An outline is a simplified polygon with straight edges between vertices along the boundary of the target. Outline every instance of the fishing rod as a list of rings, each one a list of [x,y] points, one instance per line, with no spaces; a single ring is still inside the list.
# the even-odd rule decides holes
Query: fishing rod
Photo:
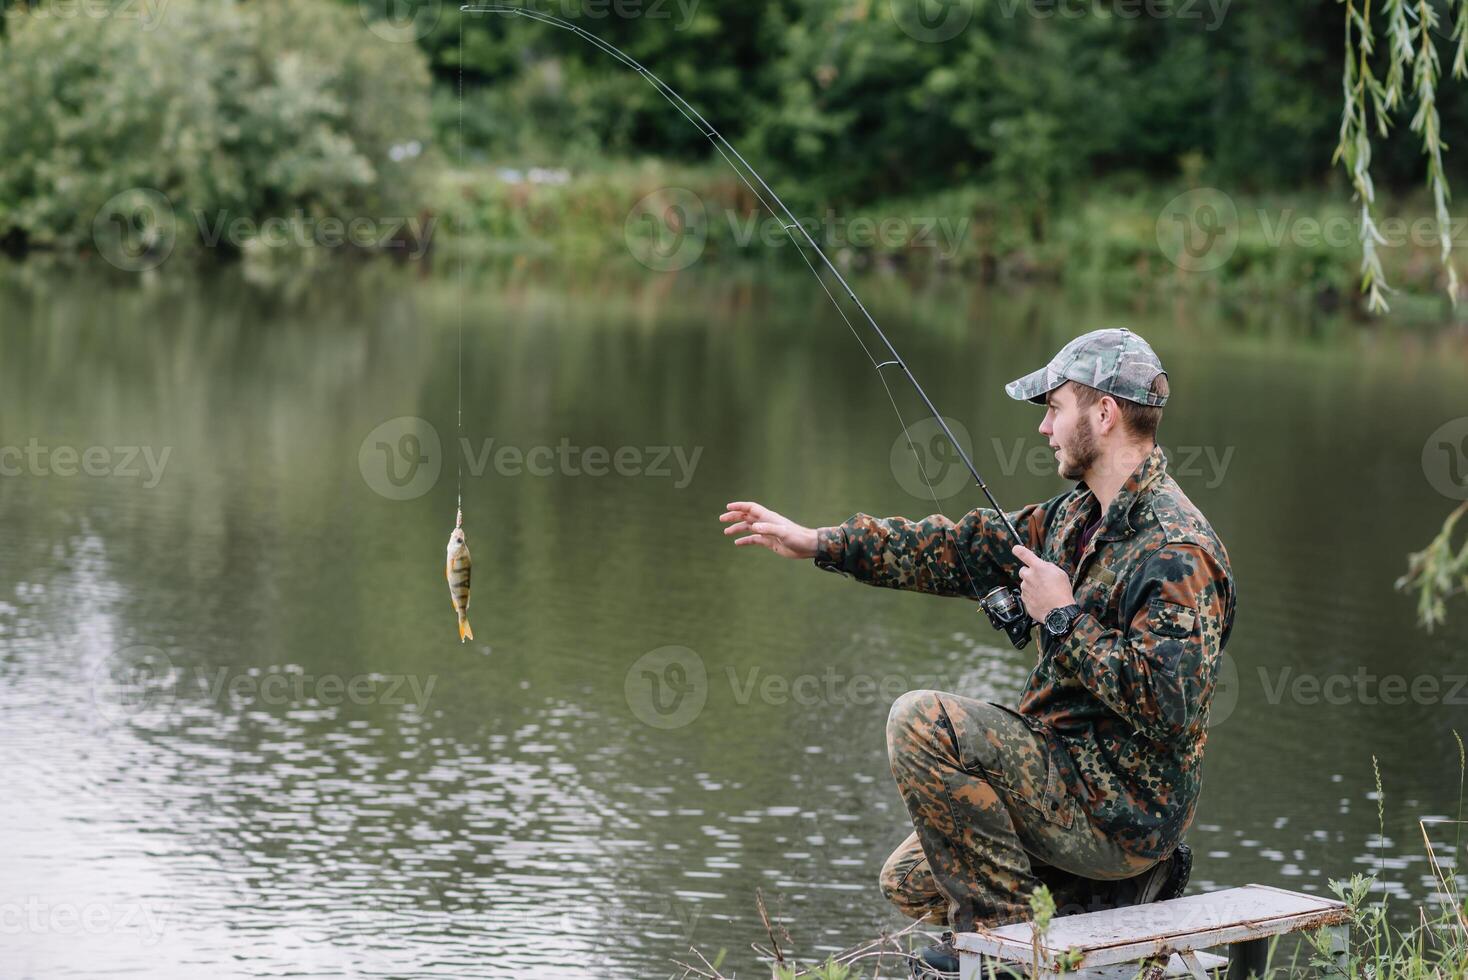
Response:
[[[997,512],[1015,543],[1027,546],[1003,508],[998,503],[970,457],[898,351],[826,253],[775,192],[722,134],[666,83],[620,48],[568,21],[527,7],[495,3],[471,3],[460,6],[461,13],[489,13],[523,17],[573,33],[640,75],[711,142],[713,146],[765,208],[775,216],[873,364],[885,388],[936,505],[939,501],[882,369],[896,365],[911,384],[989,503]],[[1025,612],[1017,589],[1000,586],[980,597],[962,551],[955,547],[972,590],[994,628],[1006,632],[1016,649],[1027,645],[1034,622]],[[794,233],[797,228],[812,251],[817,254],[885,347],[890,359],[878,362],[805,252],[805,247]],[[751,183],[749,177],[757,181],[764,194]],[[780,210],[770,207],[766,194]]]

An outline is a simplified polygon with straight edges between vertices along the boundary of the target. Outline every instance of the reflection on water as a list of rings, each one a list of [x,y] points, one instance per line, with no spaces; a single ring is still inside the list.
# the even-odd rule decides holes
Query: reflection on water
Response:
[[[0,284],[0,446],[16,449],[0,485],[0,740],[5,975],[660,976],[691,943],[749,971],[759,888],[804,955],[843,947],[898,921],[875,891],[876,868],[907,830],[886,766],[882,728],[894,693],[924,686],[1012,701],[1032,665],[965,603],[883,592],[728,546],[715,519],[726,500],[754,497],[808,523],[836,523],[853,512],[928,514],[904,461],[889,462],[901,431],[862,353],[811,282],[745,268],[646,278],[511,268],[482,271],[465,290],[463,436],[456,424],[457,282],[377,267],[330,276],[299,296],[223,278],[146,285],[9,272]],[[1000,388],[1082,329],[1124,322],[1148,335],[1169,367],[1176,393],[1161,434],[1184,486],[1220,529],[1239,577],[1240,605],[1195,828],[1195,889],[1254,881],[1323,892],[1326,879],[1380,866],[1392,892],[1421,900],[1433,891],[1416,819],[1454,816],[1458,785],[1452,728],[1468,728],[1468,612],[1428,638],[1391,582],[1452,505],[1422,473],[1423,441],[1444,422],[1467,414],[1468,346],[1461,336],[1395,335],[1339,322],[1296,326],[1277,311],[1245,316],[1200,305],[1109,306],[1095,299],[872,279],[859,287],[940,406],[970,431],[979,466],[1008,506],[1058,493],[1032,408],[1007,401]],[[459,645],[440,569],[460,464],[474,575],[475,644]],[[1378,833],[1371,756],[1379,757],[1386,793],[1386,836]],[[977,503],[961,480],[943,487],[950,516]],[[1403,698],[1387,675],[1420,684]]]

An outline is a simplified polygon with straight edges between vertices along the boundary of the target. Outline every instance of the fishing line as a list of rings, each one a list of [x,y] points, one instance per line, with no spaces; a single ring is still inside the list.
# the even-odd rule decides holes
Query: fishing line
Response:
[[[457,258],[458,272],[457,337],[457,420],[456,424],[457,444],[454,448],[457,465],[456,527],[462,527],[462,491],[463,447],[464,441],[462,416],[463,372],[463,325],[465,300],[464,259],[463,252],[460,248]],[[464,168],[464,88],[463,65],[463,27],[461,18],[459,34],[458,99],[458,160],[461,173]],[[462,238],[462,226],[460,232]]]
[[[523,17],[572,32],[640,75],[711,142],[715,149],[765,209],[776,218],[865,353],[879,377],[930,494],[940,514],[942,507],[911,433],[882,369],[896,365],[903,372],[1015,541],[1025,543],[1005,511],[995,499],[970,458],[890,340],[834,264],[814,240],[809,231],[730,142],[675,91],[654,74],[616,46],[564,19],[523,7],[500,4],[471,4],[460,7],[462,13],[495,13]],[[879,363],[806,251],[807,246],[816,253],[884,345],[891,358]],[[952,524],[946,529],[975,598],[981,598],[966,556],[959,546]],[[460,151],[462,159],[463,61],[463,28],[460,20]],[[778,211],[766,199],[765,194],[778,205]],[[804,236],[804,243],[795,235],[795,228]],[[760,185],[756,189],[750,177]]]

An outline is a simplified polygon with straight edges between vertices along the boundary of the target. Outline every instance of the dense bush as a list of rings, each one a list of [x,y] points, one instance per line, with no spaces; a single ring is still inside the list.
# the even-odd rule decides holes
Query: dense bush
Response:
[[[765,170],[826,200],[848,203],[923,192],[976,180],[1033,203],[1039,215],[1057,195],[1082,193],[1087,178],[1128,174],[1151,182],[1175,179],[1183,158],[1202,160],[1202,177],[1241,192],[1317,186],[1328,177],[1341,113],[1343,8],[1332,0],[833,0],[508,0],[561,16],[622,47],[678,90]],[[521,162],[559,162],[596,148],[618,155],[646,153],[686,160],[707,158],[707,142],[639,78],[576,36],[521,18],[461,13],[446,1],[421,41],[444,83],[457,87],[462,27],[468,153]],[[1376,174],[1383,187],[1406,190],[1422,184],[1419,143],[1405,134],[1379,148]],[[1445,133],[1468,129],[1468,93],[1456,83],[1440,93]],[[945,8],[969,19],[951,38],[913,28],[920,5],[936,20]],[[456,107],[449,98],[440,119],[457,126]],[[1463,172],[1468,162],[1450,156],[1448,166]]]
[[[27,247],[87,248],[101,210],[142,194],[172,210],[179,247],[195,246],[235,221],[217,243],[225,252],[247,247],[267,218],[298,224],[369,215],[383,220],[414,214],[421,197],[418,172],[429,135],[429,76],[424,55],[413,43],[395,43],[367,29],[357,13],[335,4],[284,0],[174,0],[150,6],[157,20],[141,23],[134,3],[100,15],[95,5],[72,6],[68,17],[55,8],[10,9],[0,59],[0,87],[7,107],[0,115],[0,238]],[[120,234],[144,237],[157,229],[127,226],[136,216],[125,205]]]

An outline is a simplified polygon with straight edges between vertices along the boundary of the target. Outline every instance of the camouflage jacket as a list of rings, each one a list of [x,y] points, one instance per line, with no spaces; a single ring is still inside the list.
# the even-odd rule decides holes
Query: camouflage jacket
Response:
[[[1047,738],[1068,791],[1079,798],[1092,823],[1131,853],[1154,858],[1168,853],[1191,824],[1201,786],[1201,763],[1218,662],[1231,629],[1236,598],[1227,553],[1205,518],[1166,471],[1166,455],[1155,447],[1114,498],[1078,563],[1077,548],[1084,528],[1096,521],[1100,504],[1084,483],[1048,501],[1012,512],[1009,516],[1031,550],[1068,571],[1081,614],[1069,634],[1056,641],[1041,627],[1038,660],[1019,701],[1019,714],[1032,729]],[[839,527],[821,529],[816,564],[876,586],[976,599],[998,584],[1018,585],[1019,562],[1012,554],[1013,541],[996,511],[976,508],[955,524],[939,514],[918,522],[857,514]]]

